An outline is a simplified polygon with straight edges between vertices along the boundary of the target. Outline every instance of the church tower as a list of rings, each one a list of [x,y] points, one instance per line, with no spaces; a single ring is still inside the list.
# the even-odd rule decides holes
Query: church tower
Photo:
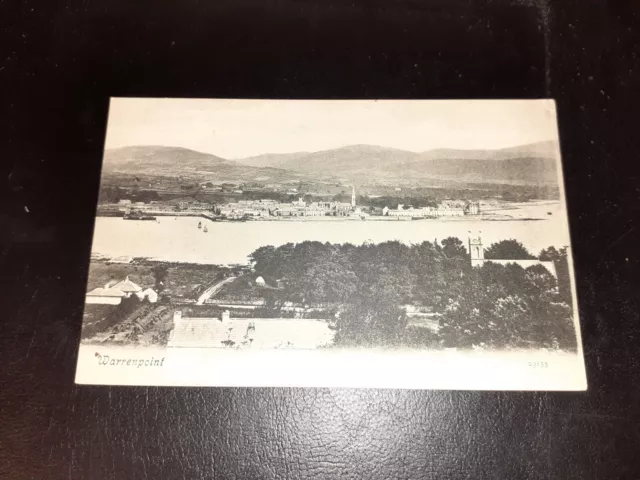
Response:
[[[469,252],[472,266],[481,265],[484,263],[484,249],[482,244],[482,240],[480,234],[476,236],[469,235]]]
[[[356,206],[356,201],[355,186],[352,186],[351,207],[352,206],[354,209]]]

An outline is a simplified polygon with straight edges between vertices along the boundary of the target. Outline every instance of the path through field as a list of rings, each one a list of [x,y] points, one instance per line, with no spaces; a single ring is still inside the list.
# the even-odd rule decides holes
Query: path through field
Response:
[[[222,286],[236,278],[235,276],[230,276],[208,288],[203,293],[197,300],[196,305],[203,305],[209,298],[220,290]]]

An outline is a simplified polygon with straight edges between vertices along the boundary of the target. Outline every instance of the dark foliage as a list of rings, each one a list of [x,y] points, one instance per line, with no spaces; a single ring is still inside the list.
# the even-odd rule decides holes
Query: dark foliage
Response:
[[[485,258],[490,259],[535,259],[536,257],[529,252],[520,242],[514,239],[510,239],[494,243],[485,250]]]
[[[158,264],[154,266],[153,271],[156,292],[160,295],[164,292],[166,279],[168,272],[168,266],[164,264]]]
[[[256,274],[263,276],[271,287],[265,293],[265,310],[272,316],[285,316],[282,307],[287,301],[305,307],[322,307],[336,313],[331,322],[336,331],[335,344],[341,346],[391,346],[519,348],[543,348],[576,349],[570,297],[566,298],[562,292],[570,294],[568,266],[559,277],[560,285],[544,266],[538,265],[525,269],[513,264],[501,265],[488,262],[480,268],[472,268],[464,244],[457,238],[451,237],[438,242],[425,242],[411,246],[395,241],[357,246],[315,242],[289,243],[279,247],[265,246],[254,251],[251,257]],[[439,316],[442,327],[438,335],[420,327],[409,327],[404,305],[418,306]],[[507,259],[535,258],[516,240],[507,240],[490,246],[491,253]],[[553,258],[557,265],[566,264],[566,254],[546,248],[543,259]]]
[[[558,279],[559,294],[562,301],[570,305],[572,304],[572,297],[570,277],[570,272],[567,253],[567,249],[564,247],[558,250],[553,247],[549,247],[540,251],[539,259],[543,261],[550,261],[554,262],[555,267]]]

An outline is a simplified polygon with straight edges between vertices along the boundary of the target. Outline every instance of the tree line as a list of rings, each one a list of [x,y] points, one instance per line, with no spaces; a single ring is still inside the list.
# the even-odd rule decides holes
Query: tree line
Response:
[[[566,250],[549,247],[534,256],[517,240],[507,240],[493,244],[486,250],[485,259],[537,259],[554,262],[558,276],[557,280],[542,264],[524,269],[516,264],[503,265],[487,262],[482,267],[472,268],[464,243],[454,236],[442,240],[411,245],[396,241],[360,245],[313,242],[289,243],[279,247],[263,246],[253,252],[250,257],[256,274],[262,276],[271,288],[265,290],[266,305],[275,313],[286,302],[311,307],[325,307],[331,325],[336,331],[334,343],[341,346],[415,346],[424,347],[547,348],[571,350],[577,348],[572,317],[571,292]],[[405,309],[406,305],[418,306],[438,319],[441,328],[435,333],[411,326]]]

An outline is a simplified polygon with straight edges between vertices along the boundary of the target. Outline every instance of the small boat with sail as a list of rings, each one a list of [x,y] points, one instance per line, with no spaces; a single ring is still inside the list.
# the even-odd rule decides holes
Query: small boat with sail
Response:
[[[202,222],[199,222],[198,225],[198,229],[201,229],[202,227]]]
[[[205,224],[203,231],[205,233],[209,232],[208,231],[208,230],[207,228]]]

